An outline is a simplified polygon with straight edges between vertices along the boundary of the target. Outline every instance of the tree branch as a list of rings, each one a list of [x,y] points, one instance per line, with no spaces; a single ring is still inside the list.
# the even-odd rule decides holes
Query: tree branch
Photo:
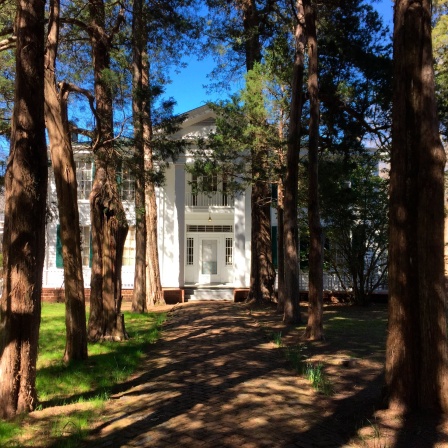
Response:
[[[16,36],[12,36],[8,38],[1,41],[0,42],[0,52],[3,51],[13,48],[16,46],[16,40],[17,40]]]
[[[121,26],[125,21],[125,15],[124,17],[125,11],[124,7],[120,2],[120,10],[118,14],[117,19],[108,36],[108,41],[110,45],[113,39],[113,38],[119,30]]]
[[[66,24],[75,25],[87,32],[89,34],[90,34],[90,30],[88,25],[84,22],[78,19],[72,18],[60,18],[60,23],[62,24]]]
[[[100,117],[98,115],[95,106],[95,99],[91,92],[87,90],[73,84],[65,82],[60,82],[59,86],[62,96],[67,92],[72,92],[84,95],[88,99],[90,108],[95,118],[96,122],[96,128],[101,129],[100,123],[101,123]],[[99,131],[96,134],[96,139],[92,146],[93,152],[97,147],[101,139],[101,135]]]

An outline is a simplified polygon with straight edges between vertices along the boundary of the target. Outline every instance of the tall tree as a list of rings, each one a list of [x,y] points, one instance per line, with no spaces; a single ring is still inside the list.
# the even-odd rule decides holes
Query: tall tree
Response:
[[[132,53],[133,61],[132,65],[133,83],[133,96],[132,101],[134,129],[134,141],[137,166],[135,174],[135,198],[136,220],[136,242],[135,261],[134,284],[132,303],[132,311],[144,313],[147,309],[146,300],[146,242],[145,199],[144,153],[145,125],[143,114],[147,106],[143,89],[145,81],[146,72],[144,68],[144,61],[147,57],[146,50],[147,43],[145,23],[143,13],[143,0],[134,0],[132,16]]]
[[[448,413],[448,363],[446,301],[444,281],[444,177],[445,155],[440,139],[434,90],[434,78],[431,36],[431,1],[396,0],[394,8],[394,73],[392,142],[390,186],[389,283],[389,319],[386,352],[386,380],[389,396],[389,407],[404,411],[422,410]]]
[[[257,301],[272,300],[274,291],[275,272],[272,261],[271,224],[270,211],[271,193],[269,183],[263,180],[266,168],[263,163],[267,159],[266,148],[259,151],[252,149],[251,157],[252,175],[253,180],[251,190],[251,266],[249,298]],[[231,47],[235,52],[230,58],[235,57],[239,62],[243,62],[247,72],[253,70],[256,63],[260,63],[262,59],[262,40],[266,36],[269,20],[268,18],[275,2],[269,0],[264,2],[257,0],[236,0],[232,2],[224,2],[220,0],[210,0],[206,3],[211,8],[224,13],[225,17],[220,17],[223,26],[217,27],[214,21],[211,34],[215,39],[211,46],[221,46],[223,40],[233,39]]]
[[[302,0],[298,0],[296,5],[295,43],[295,52],[293,66],[293,72],[288,137],[286,172],[284,196],[284,229],[285,259],[285,294],[284,321],[293,325],[301,322],[299,302],[299,268],[298,245],[298,175],[302,111],[303,107],[303,86],[305,55],[305,42],[306,42],[304,9]]]
[[[134,132],[139,169],[136,174],[136,256],[135,283],[133,302],[133,310],[139,311],[156,304],[165,304],[160,276],[158,253],[157,220],[157,209],[154,176],[154,166],[152,128],[151,109],[151,95],[149,57],[147,52],[148,40],[148,33],[147,29],[149,18],[142,0],[135,0],[134,4],[133,17],[133,68],[134,90],[133,100]]]
[[[86,28],[89,34],[92,53],[97,120],[96,139],[93,150],[95,165],[95,174],[90,198],[91,214],[92,247],[93,251],[90,305],[90,313],[88,327],[88,335],[90,340],[107,339],[120,340],[127,337],[121,312],[121,272],[123,252],[128,226],[122,203],[119,197],[116,172],[117,159],[114,149],[113,110],[113,91],[110,78],[111,71],[110,56],[113,39],[123,20],[123,10],[120,11],[113,26],[108,33],[105,3],[101,0],[90,0],[88,4],[89,23]]]
[[[275,273],[272,261],[272,253],[270,207],[270,186],[263,178],[268,148],[259,148],[253,147],[251,155],[252,176],[253,182],[251,190],[251,265],[249,298],[259,301],[271,301],[273,296]],[[242,12],[245,42],[245,48],[246,68],[248,72],[254,69],[254,64],[261,62],[261,48],[259,32],[260,24],[256,0],[237,1],[237,7],[241,8]],[[262,95],[262,91],[254,92],[255,98]]]
[[[58,90],[56,79],[56,62],[58,49],[60,16],[60,0],[51,0],[50,5],[49,20],[45,56],[45,116],[50,145],[50,151],[56,186],[57,197],[63,258],[66,314],[66,343],[64,357],[64,361],[77,360],[83,360],[87,358],[87,337],[85,303],[79,219],[77,196],[76,169],[71,144],[67,106],[69,91],[65,83],[61,83]]]
[[[305,335],[306,339],[319,340],[323,339],[323,236],[320,218],[319,199],[318,168],[319,162],[318,158],[319,146],[319,120],[320,112],[318,92],[318,47],[316,27],[316,3],[309,0],[303,0],[307,38],[308,60],[308,93],[310,104],[308,159],[308,215],[310,238],[309,260],[308,319]]]
[[[15,33],[17,37],[16,56],[15,96],[11,136],[11,148],[5,183],[6,191],[5,221],[3,243],[4,287],[1,299],[0,380],[0,418],[12,418],[15,414],[33,410],[37,402],[35,383],[41,304],[42,275],[45,250],[45,224],[47,179],[48,175],[44,115],[44,0],[23,0],[17,2]]]

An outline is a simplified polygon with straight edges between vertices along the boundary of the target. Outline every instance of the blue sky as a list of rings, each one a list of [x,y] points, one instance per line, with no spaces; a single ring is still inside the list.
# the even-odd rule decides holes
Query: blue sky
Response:
[[[209,83],[207,76],[211,71],[213,67],[213,61],[210,57],[200,61],[192,59],[186,60],[189,65],[178,74],[173,74],[172,83],[166,87],[166,96],[174,98],[177,102],[175,109],[175,113],[182,113],[203,105],[207,102],[219,99],[224,99],[218,92],[211,95],[207,95],[205,86]],[[372,4],[392,30],[393,4],[393,0],[379,0]]]

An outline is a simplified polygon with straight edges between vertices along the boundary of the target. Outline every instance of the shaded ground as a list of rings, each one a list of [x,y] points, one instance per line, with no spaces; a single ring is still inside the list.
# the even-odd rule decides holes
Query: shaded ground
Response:
[[[151,348],[140,372],[120,387],[101,413],[85,444],[89,447],[221,447],[225,448],[292,447],[448,447],[448,421],[439,422],[427,416],[418,416],[406,421],[386,411],[380,411],[386,318],[386,308],[383,304],[367,308],[340,306],[326,306],[325,313],[327,339],[323,342],[303,344],[300,340],[301,329],[284,327],[273,309],[250,309],[240,304],[209,302],[200,302],[176,306],[171,310],[160,341]],[[292,369],[290,353],[299,354],[304,363],[322,363],[334,395],[326,396],[312,388],[309,381]],[[32,413],[31,420],[42,428],[51,425],[51,415],[73,412],[68,406]],[[37,433],[33,440],[26,442],[25,446],[59,446],[46,438],[39,438]]]

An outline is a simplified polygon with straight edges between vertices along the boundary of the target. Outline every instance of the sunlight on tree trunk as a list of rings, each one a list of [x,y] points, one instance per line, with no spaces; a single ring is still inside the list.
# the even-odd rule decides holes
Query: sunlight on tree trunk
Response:
[[[57,91],[55,74],[58,42],[59,36],[59,0],[52,0],[50,6],[50,13],[45,58],[45,116],[50,145],[50,151],[56,186],[60,227],[60,233],[64,271],[64,285],[66,312],[66,344],[64,356],[64,361],[79,360],[87,360],[87,337],[85,303],[78,204],[77,199],[76,169],[71,144],[67,108],[68,91],[64,89],[64,83]]]
[[[35,384],[41,304],[42,276],[45,251],[45,220],[48,171],[44,116],[44,1],[40,0],[17,1],[16,32],[17,37],[16,56],[15,100],[12,120],[11,149],[7,167],[5,183],[6,199],[3,244],[4,286],[1,298],[0,381],[0,418],[11,418],[20,413],[32,411],[37,403]]]
[[[113,148],[113,102],[112,87],[105,78],[110,67],[110,55],[111,39],[105,39],[105,6],[102,0],[90,0],[89,7],[91,26],[90,39],[92,47],[93,65],[97,119],[97,140],[94,148],[95,174],[90,195],[92,243],[93,254],[92,261],[90,312],[88,327],[89,340],[122,340],[127,338],[121,309],[122,295],[121,272],[123,251],[128,228],[125,212],[119,196],[116,173],[117,160]]]

